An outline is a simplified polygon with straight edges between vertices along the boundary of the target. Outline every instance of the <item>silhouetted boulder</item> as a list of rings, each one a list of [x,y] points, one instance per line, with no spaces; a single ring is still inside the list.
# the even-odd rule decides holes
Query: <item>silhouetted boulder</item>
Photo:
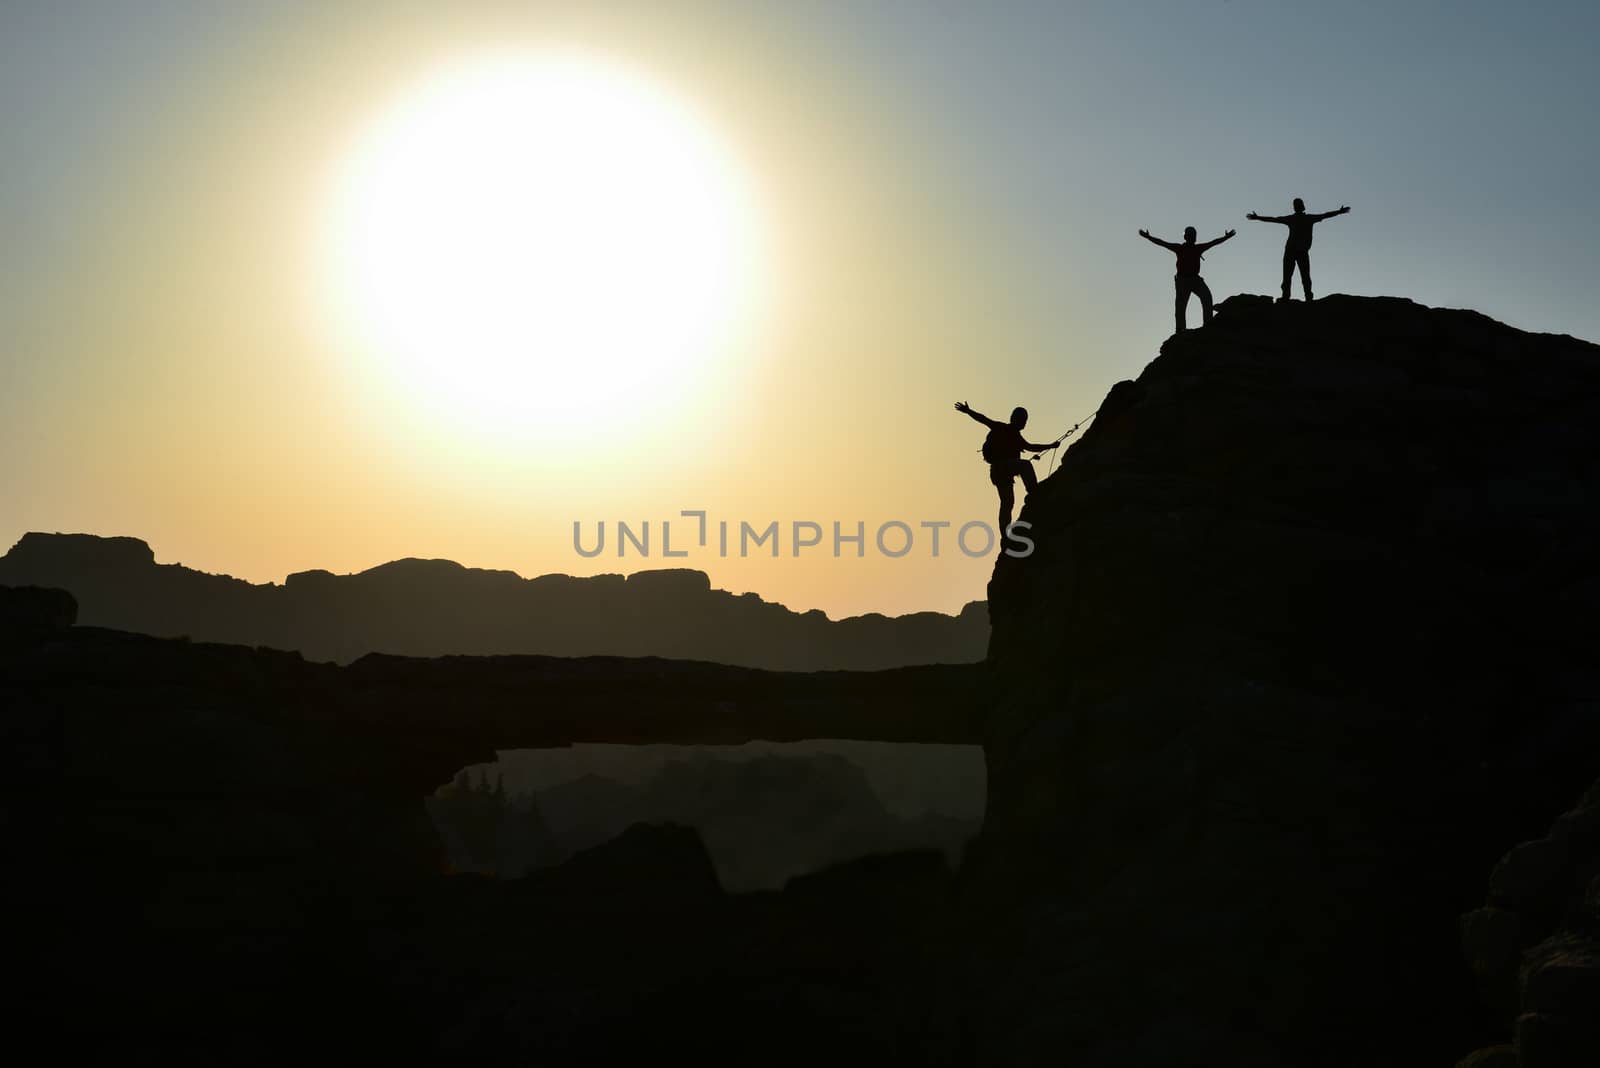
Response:
[[[860,899],[864,890],[895,902],[903,902],[910,896],[945,883],[952,874],[946,855],[935,849],[916,849],[872,854],[842,862],[819,871],[796,876],[788,881],[784,889],[785,893],[821,898]]]
[[[1501,1045],[1477,1051],[1457,1062],[1456,1068],[1519,1068],[1520,1060],[1514,1046],[1508,1045]]]
[[[718,899],[723,894],[712,861],[698,833],[692,828],[670,823],[635,823],[613,839],[577,853],[558,867],[533,872],[522,880],[527,892],[558,897],[585,908],[626,908],[632,910],[679,906],[685,902]]]
[[[77,602],[66,590],[32,586],[16,587],[0,586],[0,629],[20,630],[35,629],[39,630],[62,629],[74,625],[77,617]]]
[[[1520,844],[1502,859],[1491,874],[1489,900],[1491,905],[1512,908],[1529,908],[1549,897],[1569,865],[1569,856],[1564,842],[1549,837]]]
[[[1481,994],[1504,1032],[1514,1034],[1514,1045],[1493,1047],[1514,1052],[1517,1064],[1548,1068],[1573,1068],[1600,1063],[1600,917],[1600,785],[1598,780],[1573,808],[1556,819],[1545,837],[1513,847],[1495,866],[1490,877],[1490,907],[1476,909],[1462,918],[1462,950],[1479,983]]]

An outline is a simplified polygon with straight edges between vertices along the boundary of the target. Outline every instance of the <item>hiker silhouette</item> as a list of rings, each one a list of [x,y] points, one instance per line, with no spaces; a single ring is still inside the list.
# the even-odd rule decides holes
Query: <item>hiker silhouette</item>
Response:
[[[1248,220],[1285,224],[1289,229],[1284,249],[1282,265],[1283,269],[1280,302],[1288,302],[1293,271],[1298,265],[1305,301],[1313,300],[1309,263],[1309,251],[1312,245],[1314,225],[1321,221],[1350,212],[1350,206],[1342,206],[1334,211],[1312,214],[1306,212],[1303,200],[1297,197],[1293,201],[1293,214],[1286,216],[1263,216],[1251,211],[1245,216]]]
[[[1138,230],[1139,236],[1176,254],[1177,270],[1174,279],[1175,295],[1174,312],[1176,333],[1186,330],[1186,310],[1191,294],[1199,295],[1202,308],[1202,326],[1211,321],[1213,300],[1211,292],[1199,273],[1201,259],[1205,251],[1235,236],[1236,231],[1230,229],[1217,239],[1201,244],[1196,244],[1196,229],[1191,226],[1184,229],[1184,243],[1176,244],[1152,236],[1148,230]]]
[[[999,528],[1002,541],[1009,533],[1014,505],[1014,479],[1020,475],[1029,494],[1037,487],[1038,481],[1031,460],[1021,457],[1024,451],[1039,453],[1059,446],[1059,441],[1046,444],[1035,444],[1027,441],[1021,433],[1028,420],[1028,411],[1020,406],[1014,409],[1009,422],[994,420],[974,410],[965,401],[954,404],[955,409],[990,429],[982,448],[983,458],[990,464],[990,478],[999,495]]]

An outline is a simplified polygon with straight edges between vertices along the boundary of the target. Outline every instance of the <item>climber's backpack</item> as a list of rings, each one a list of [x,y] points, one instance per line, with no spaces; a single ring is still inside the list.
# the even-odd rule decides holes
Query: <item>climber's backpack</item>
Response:
[[[1002,462],[1008,458],[1005,437],[1010,435],[1003,435],[1002,431],[1010,432],[1010,427],[997,427],[990,429],[984,440],[981,450],[982,457],[984,461],[991,464]]]

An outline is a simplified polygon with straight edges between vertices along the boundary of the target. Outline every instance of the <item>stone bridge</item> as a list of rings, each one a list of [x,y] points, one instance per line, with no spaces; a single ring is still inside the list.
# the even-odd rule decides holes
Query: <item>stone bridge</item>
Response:
[[[561,747],[579,743],[650,744],[733,744],[827,739],[980,745],[984,665],[933,665],[868,672],[783,672],[659,658],[507,656],[404,657],[373,654],[346,666],[306,661],[296,653],[152,637],[91,627],[63,627],[57,618],[49,625],[15,628],[0,647],[0,699],[22,712],[12,729],[30,724],[52,741],[63,772],[89,790],[170,766],[178,753],[190,767],[230,766],[247,781],[266,752],[274,766],[259,768],[264,788],[272,777],[303,779],[291,766],[318,767],[329,777],[356,775],[372,787],[420,798],[470,764],[493,761],[497,750]]]

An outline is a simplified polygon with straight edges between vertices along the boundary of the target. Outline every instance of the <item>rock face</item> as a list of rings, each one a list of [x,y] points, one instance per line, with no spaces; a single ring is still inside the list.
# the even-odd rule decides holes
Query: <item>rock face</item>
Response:
[[[1486,905],[1462,917],[1462,949],[1504,1037],[1514,1036],[1516,1041],[1481,1050],[1461,1062],[1468,1065],[1489,1064],[1495,1054],[1513,1068],[1600,1064],[1600,784],[1597,780],[1574,808],[1558,818],[1543,837],[1515,846],[1493,867]]]
[[[754,595],[713,590],[704,571],[668,569],[582,578],[556,574],[525,579],[511,572],[468,568],[451,561],[405,559],[342,577],[323,570],[291,574],[282,585],[260,585],[156,561],[149,545],[135,538],[28,532],[0,560],[0,585],[38,585],[68,590],[81,605],[81,623],[138,633],[295,650],[311,659],[348,662],[370,652],[415,656],[523,654],[562,656],[663,656],[779,670],[871,670],[917,664],[978,662],[984,656],[989,626],[983,603],[973,602],[956,617],[927,611],[894,618],[873,614],[832,621],[819,611],[799,613]]]
[[[1457,917],[1480,893],[1482,874],[1510,844],[1538,834],[1600,771],[1600,663],[1592,651],[1600,590],[1600,348],[1565,337],[1526,334],[1470,312],[1429,309],[1404,300],[1333,297],[1309,305],[1238,296],[1222,304],[1212,326],[1172,337],[1138,379],[1115,386],[1095,423],[1024,507],[1037,549],[1028,559],[999,559],[989,588],[995,700],[985,727],[991,796],[980,851],[968,874],[979,929],[972,994],[985,1064],[1441,1064],[1503,1037],[1485,1025],[1457,950]]]
[[[27,631],[58,630],[72,626],[77,616],[76,600],[64,590],[31,586],[20,587],[0,587],[6,591],[0,598],[0,631]]]

